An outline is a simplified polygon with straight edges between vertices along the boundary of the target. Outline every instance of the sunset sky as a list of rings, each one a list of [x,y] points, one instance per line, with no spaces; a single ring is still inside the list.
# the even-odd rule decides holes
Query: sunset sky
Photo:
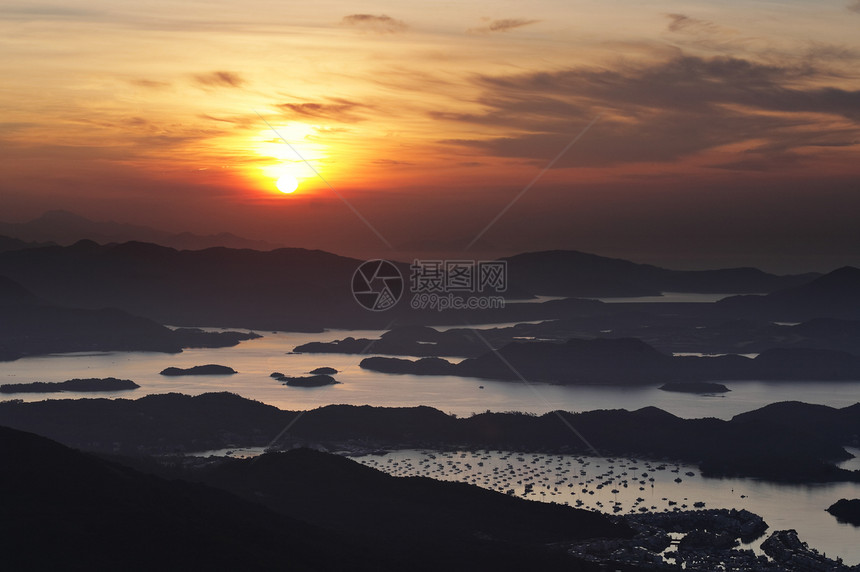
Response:
[[[204,234],[226,232],[286,245],[320,248],[348,255],[399,257],[459,252],[578,135],[582,136],[474,246],[475,256],[564,247],[679,267],[755,265],[775,270],[826,270],[860,260],[860,1],[683,1],[573,0],[432,2],[148,1],[144,3],[75,0],[53,3],[0,1],[0,221],[23,222],[51,209],[66,209],[88,217]],[[274,182],[286,173],[300,181],[296,193],[280,194]],[[394,248],[390,250],[340,198],[344,197]],[[283,137],[335,190],[330,189],[279,137]]]

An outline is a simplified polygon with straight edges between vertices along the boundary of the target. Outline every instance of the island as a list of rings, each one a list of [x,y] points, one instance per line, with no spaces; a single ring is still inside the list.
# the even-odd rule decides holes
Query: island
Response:
[[[215,332],[211,332],[205,331],[199,328],[178,328],[173,331],[173,335],[183,348],[215,348],[232,347],[237,345],[243,341],[262,338],[262,336],[254,332],[225,331]]]
[[[698,394],[704,394],[723,393],[732,391],[724,385],[719,383],[709,382],[670,382],[658,387],[663,391]]]
[[[188,368],[169,367],[161,371],[159,375],[168,376],[199,375],[230,375],[238,373],[236,370],[226,366],[214,364],[209,364],[205,365],[195,366]]]
[[[0,385],[0,393],[55,393],[67,391],[78,392],[93,392],[131,390],[141,387],[131,380],[119,379],[110,377],[108,378],[99,378],[73,379],[62,382],[38,382]]]
[[[339,382],[329,375],[320,374],[311,376],[297,377],[282,376],[274,378],[286,385],[297,387],[320,387],[328,385],[338,384]]]
[[[19,430],[38,433],[71,446],[91,451],[134,455],[263,446],[285,449],[310,444],[332,450],[350,450],[359,442],[364,449],[409,448],[449,449],[462,447],[547,453],[586,454],[595,452],[562,428],[570,424],[598,446],[601,456],[631,455],[696,463],[704,477],[749,477],[775,482],[798,483],[860,482],[860,472],[840,468],[835,463],[852,458],[843,446],[860,436],[860,403],[842,409],[794,402],[778,403],[734,416],[731,420],[680,418],[652,406],[636,410],[601,410],[579,413],[558,411],[536,416],[512,413],[482,413],[469,417],[456,417],[429,407],[390,408],[365,406],[331,405],[304,411],[285,410],[224,392],[191,396],[174,393],[145,396],[135,400],[57,400],[26,403],[0,402],[0,423]],[[300,416],[301,420],[273,444],[271,439]]]
[[[361,368],[382,373],[421,375],[451,375],[503,381],[517,381],[521,376],[531,381],[563,384],[646,385],[670,382],[733,381],[756,380],[850,381],[860,379],[860,356],[841,351],[797,348],[777,348],[766,350],[754,358],[737,355],[705,356],[673,356],[659,351],[637,338],[573,339],[562,341],[517,341],[456,363],[437,357],[427,357],[416,360],[375,356],[365,358],[358,364]]]
[[[333,375],[338,373],[338,370],[331,367],[320,367],[315,369],[314,369],[309,372],[310,374],[319,375]]]
[[[838,521],[850,524],[856,526],[860,526],[860,499],[841,499],[826,509],[827,512],[836,517]]]

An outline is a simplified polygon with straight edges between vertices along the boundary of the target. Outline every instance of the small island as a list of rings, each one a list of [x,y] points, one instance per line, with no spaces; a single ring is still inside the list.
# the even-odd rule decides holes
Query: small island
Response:
[[[195,366],[188,368],[169,367],[161,371],[159,375],[168,376],[199,375],[230,375],[238,373],[236,370],[226,366],[214,364],[209,364],[205,365]]]
[[[836,517],[838,521],[850,524],[854,526],[860,526],[860,499],[841,499],[826,509],[827,512]]]
[[[707,382],[671,382],[663,385],[658,388],[664,391],[685,393],[704,394],[723,393],[732,391],[724,385],[719,383]]]
[[[138,384],[130,380],[111,378],[99,378],[73,379],[62,382],[38,382],[0,385],[0,393],[54,393],[67,391],[78,392],[91,392],[112,391],[131,390],[139,388]]]
[[[300,387],[321,387],[329,385],[338,384],[339,382],[329,375],[320,374],[311,376],[297,377],[282,376],[275,378],[279,381],[289,386]]]
[[[338,370],[331,367],[319,367],[309,372],[310,374],[319,375],[333,375],[338,373]]]

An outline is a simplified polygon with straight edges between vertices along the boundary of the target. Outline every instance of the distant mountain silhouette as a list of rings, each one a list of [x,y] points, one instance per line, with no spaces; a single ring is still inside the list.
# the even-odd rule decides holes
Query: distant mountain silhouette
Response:
[[[86,309],[64,307],[44,301],[17,283],[0,275],[0,361],[11,360],[26,356],[54,353],[89,351],[150,351],[178,353],[185,347],[225,347],[260,336],[238,332],[205,332],[193,329],[172,330],[149,319],[135,316],[121,310],[108,308]]]
[[[803,321],[815,318],[830,318],[860,320],[860,269],[846,266],[819,277],[806,284],[778,291],[763,297],[736,296],[718,302],[728,312],[743,312],[748,315],[790,321]]]
[[[734,293],[762,293],[809,282],[816,274],[777,276],[752,268],[741,268],[700,271],[681,271],[664,269],[659,267],[569,250],[556,250],[521,254],[503,259],[508,262],[512,285],[535,294],[556,296],[581,297],[645,296],[658,295],[662,292]]]
[[[0,222],[0,235],[6,235],[27,241],[50,242],[67,245],[86,239],[102,244],[135,241],[154,243],[178,249],[198,250],[215,247],[225,247],[241,249],[271,250],[280,246],[264,241],[246,239],[227,232],[203,236],[187,232],[174,234],[144,226],[109,221],[105,222],[96,222],[77,214],[62,210],[54,210],[46,212],[36,219],[23,223],[10,223]],[[0,251],[7,250],[0,239]]]
[[[383,328],[394,322],[439,324],[552,319],[608,312],[600,302],[585,300],[555,300],[541,304],[511,303],[499,310],[411,310],[408,291],[397,307],[387,312],[369,312],[357,304],[351,291],[352,276],[362,261],[319,251],[286,247],[266,252],[217,248],[195,251],[179,251],[150,243],[133,242],[103,245],[85,239],[67,247],[50,247],[0,253],[0,274],[8,276],[43,298],[62,305],[87,308],[111,306],[170,325],[240,327],[270,330],[319,331],[324,328]],[[611,294],[642,294],[678,286],[681,277],[697,288],[698,278],[683,278],[697,273],[680,273],[578,253],[553,252],[520,255],[509,259],[510,287],[536,294],[558,294],[564,289],[565,295],[606,294],[597,290],[606,287]],[[755,279],[745,286],[742,280],[719,285],[747,291],[801,281],[804,277],[777,277],[753,272]],[[748,271],[714,271],[715,275],[746,276]],[[405,280],[409,282],[409,263],[397,263]],[[655,280],[653,276],[673,277],[675,281]],[[583,280],[590,286],[576,286]],[[642,275],[652,276],[643,282]]]
[[[0,235],[0,252],[3,252],[15,250],[22,250],[28,248],[34,248],[46,246],[50,246],[53,244],[49,243],[29,242],[6,236]]]

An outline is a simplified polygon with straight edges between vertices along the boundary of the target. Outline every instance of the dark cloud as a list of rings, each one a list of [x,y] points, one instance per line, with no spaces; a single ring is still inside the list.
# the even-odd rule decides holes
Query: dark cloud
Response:
[[[710,165],[711,168],[735,171],[768,172],[781,171],[798,167],[803,163],[808,163],[809,159],[801,155],[794,153],[763,153],[753,152],[745,154],[737,160],[718,164]]]
[[[855,12],[860,13],[860,0],[855,0],[851,2],[850,2],[847,8],[851,11]]]
[[[353,14],[344,17],[341,22],[343,25],[355,27],[379,33],[395,33],[404,31],[408,29],[408,25],[404,22],[386,15],[358,14]]]
[[[786,153],[797,147],[852,145],[860,133],[860,92],[820,85],[827,76],[808,64],[796,66],[767,65],[735,58],[706,58],[683,56],[645,66],[612,69],[575,69],[504,76],[483,76],[476,80],[485,92],[478,101],[486,110],[478,114],[432,113],[435,119],[510,128],[512,135],[487,139],[447,140],[443,143],[465,146],[496,156],[530,159],[543,163],[556,154],[599,112],[604,117],[561,162],[559,166],[602,166],[631,162],[667,162],[714,147],[755,140],[758,147],[772,145],[771,153]],[[828,127],[828,123],[841,123],[841,128]],[[831,121],[823,121],[819,114],[829,117]]]
[[[212,87],[240,87],[246,82],[240,75],[234,72],[224,71],[214,71],[204,74],[195,75],[194,78],[196,82],[202,85]]]
[[[5,135],[39,126],[40,125],[32,122],[0,122],[0,133]]]
[[[812,43],[808,49],[805,55],[809,60],[825,63],[832,62],[852,62],[860,58],[860,50],[842,45],[816,43]]]
[[[142,87],[152,89],[161,89],[169,87],[170,83],[166,82],[147,79],[142,78],[138,79],[130,80],[130,83],[138,87]]]
[[[488,33],[489,32],[505,32],[539,22],[539,20],[519,18],[508,18],[504,19],[500,19],[490,20],[488,25],[482,27],[470,29],[467,31],[472,32]]]
[[[207,114],[201,114],[197,117],[220,123],[225,123],[237,127],[249,127],[256,124],[259,120],[259,118],[256,114],[252,115],[217,116]]]
[[[414,165],[415,163],[407,161],[398,160],[390,159],[380,159],[371,161],[371,163],[380,165],[385,166],[405,166]]]
[[[666,15],[670,22],[668,26],[668,31],[676,33],[716,33],[720,31],[719,27],[713,23],[708,21],[690,17],[686,15],[673,13]]]
[[[92,10],[73,8],[64,6],[50,5],[35,6],[31,5],[13,5],[0,8],[0,20],[17,20],[22,21],[45,20],[88,20],[103,16],[105,13]]]
[[[315,102],[293,103],[284,103],[277,106],[284,112],[294,117],[315,118],[313,119],[350,123],[362,121],[361,111],[370,107],[346,99],[334,98],[325,103]]]
[[[773,47],[761,37],[742,34],[739,30],[722,26],[714,22],[678,13],[665,14],[669,21],[667,26],[668,38],[673,45],[678,45],[714,53],[730,54],[769,54],[773,52]]]

